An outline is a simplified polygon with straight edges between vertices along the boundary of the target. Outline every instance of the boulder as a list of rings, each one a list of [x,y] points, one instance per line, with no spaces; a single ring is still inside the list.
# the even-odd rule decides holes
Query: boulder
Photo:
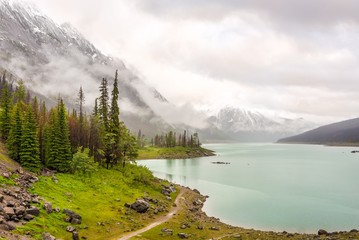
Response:
[[[209,228],[210,230],[219,231],[220,230],[219,227],[215,226],[213,226]]]
[[[9,216],[15,215],[15,212],[13,208],[11,207],[5,207],[4,209],[4,213]]]
[[[82,217],[78,214],[73,211],[68,209],[64,209],[63,212],[69,217],[68,220],[72,224],[81,224],[82,221]]]
[[[176,190],[173,184],[169,185],[171,186],[163,186],[163,188],[161,192],[166,196],[171,196],[169,195],[173,192],[176,192]]]
[[[16,226],[14,222],[6,222],[5,225],[7,225],[9,230],[12,231],[10,230],[15,230],[16,228]]]
[[[79,238],[80,240],[79,235],[77,231],[73,231],[72,234],[72,239],[75,240],[79,240]]]
[[[183,229],[190,228],[190,225],[187,223],[182,223],[180,227],[180,229]]]
[[[173,235],[173,230],[172,229],[162,228],[161,231],[162,232],[166,234],[167,235]]]
[[[16,168],[16,172],[20,174],[20,175],[24,174],[24,172],[22,168],[20,166],[17,170]]]
[[[36,207],[33,206],[31,207],[30,208],[26,210],[26,214],[30,214],[34,216],[38,216],[40,214],[40,210]]]
[[[132,205],[131,203],[131,208],[140,213],[144,213],[150,208],[150,204],[149,203],[142,199],[140,199],[136,200]]]
[[[188,237],[189,236],[185,233],[178,233],[178,237],[182,239],[187,239]]]
[[[81,224],[82,220],[80,218],[76,218],[72,217],[70,221],[70,223],[75,225],[80,224]]]
[[[18,206],[20,207],[15,208],[15,213],[17,216],[24,215],[24,214],[26,210],[27,209],[23,206]]]
[[[34,216],[30,214],[26,214],[23,218],[24,220],[29,221],[33,220],[34,218]]]
[[[67,226],[66,229],[67,232],[74,232],[76,229],[75,228],[71,226]]]
[[[10,178],[11,177],[11,173],[7,172],[5,172],[1,175],[5,178]]]
[[[13,201],[8,201],[7,203],[7,207],[14,207],[15,206],[15,202]]]
[[[202,206],[203,204],[203,202],[199,199],[198,199],[194,201],[193,200],[193,204],[196,206]]]
[[[193,189],[193,193],[194,192],[198,194],[200,194],[200,193],[197,189]]]
[[[10,230],[8,225],[4,224],[6,223],[1,223],[3,224],[0,224],[0,230],[7,231],[9,231]]]
[[[322,229],[318,230],[318,235],[326,235],[329,233],[325,230]]]
[[[44,206],[44,208],[48,214],[52,213],[53,209],[52,211],[52,204],[49,202],[45,202],[43,208]]]
[[[49,233],[42,233],[42,239],[45,240],[56,240],[56,238]]]

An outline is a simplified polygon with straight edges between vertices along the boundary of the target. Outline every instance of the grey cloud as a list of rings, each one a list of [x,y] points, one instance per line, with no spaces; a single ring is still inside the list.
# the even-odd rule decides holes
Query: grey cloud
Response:
[[[213,0],[199,0],[195,1],[189,0],[178,1],[166,0],[149,0],[147,1],[138,1],[137,4],[147,11],[154,14],[170,17],[185,18],[202,18],[208,20],[217,20],[230,14],[234,14],[238,11],[248,10],[256,12],[263,16],[267,16],[285,21],[301,23],[316,24],[325,24],[344,21],[350,21],[359,22],[359,15],[356,13],[359,8],[359,2],[355,0],[348,0],[344,1],[338,0],[304,0],[300,1],[296,0]]]

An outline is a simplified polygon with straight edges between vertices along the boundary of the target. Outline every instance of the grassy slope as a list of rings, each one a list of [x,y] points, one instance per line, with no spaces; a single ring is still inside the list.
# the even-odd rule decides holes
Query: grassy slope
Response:
[[[161,187],[161,182],[153,178],[147,169],[137,167],[129,164],[124,171],[101,169],[93,175],[91,179],[82,179],[75,175],[63,174],[57,174],[58,182],[53,181],[51,177],[40,177],[40,181],[33,186],[32,192],[40,195],[53,204],[53,208],[58,207],[61,209],[68,208],[80,214],[83,220],[81,226],[75,226],[79,231],[80,236],[84,236],[88,239],[115,239],[126,232],[135,230],[152,221],[153,215],[153,208],[147,214],[139,214],[124,207],[124,203],[132,203],[137,199],[146,195],[159,200],[165,205],[170,205],[172,202],[168,200],[160,193]],[[64,221],[65,214],[55,212],[48,214],[42,209],[40,216],[23,227],[19,229],[19,233],[24,233],[29,232],[39,240],[42,232],[49,232],[58,238],[63,239],[72,239],[71,233],[66,232],[66,226],[71,225]],[[141,181],[147,178],[152,180]]]
[[[180,159],[198,157],[209,156],[213,156],[214,152],[210,150],[201,147],[197,148],[193,148],[177,146],[178,147],[169,148],[147,147],[143,148],[139,150],[139,155],[138,159]]]

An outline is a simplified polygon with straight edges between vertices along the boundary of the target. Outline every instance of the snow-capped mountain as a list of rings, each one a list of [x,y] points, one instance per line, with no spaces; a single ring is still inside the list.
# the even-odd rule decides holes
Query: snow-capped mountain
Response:
[[[68,23],[62,24],[57,24],[30,3],[17,0],[0,0],[0,68],[5,69],[23,79],[27,87],[36,94],[56,99],[60,92],[69,105],[74,104],[78,89],[83,86],[86,95],[86,103],[90,108],[98,94],[98,88],[101,78],[105,77],[112,82],[116,68],[119,72],[119,84],[121,99],[121,117],[132,130],[137,132],[140,127],[145,134],[171,126],[159,115],[150,106],[168,102],[158,91],[146,84],[130,70],[126,66],[120,59],[107,56],[99,50],[78,31]]]
[[[25,54],[33,58],[29,60],[37,60],[46,61],[46,51],[50,49],[55,52],[61,54],[68,53],[75,48],[80,52],[96,62],[104,64],[108,64],[112,59],[104,55],[79,33],[77,30],[67,23],[60,25],[57,24],[30,3],[13,0],[0,0],[0,11],[1,15],[0,28],[0,33],[1,47],[11,54],[11,56],[16,56],[16,53],[21,54]],[[45,49],[47,46],[49,49]]]
[[[42,96],[50,103],[52,98],[56,101],[60,92],[69,105],[74,105],[78,89],[82,86],[85,92],[86,103],[90,108],[98,94],[98,87],[102,78],[106,77],[111,83],[115,70],[119,69],[119,81],[121,118],[132,131],[137,132],[140,128],[145,135],[152,135],[170,129],[199,131],[202,140],[223,141],[227,139],[247,141],[272,141],[310,129],[308,123],[302,119],[271,119],[259,113],[235,108],[224,108],[215,115],[208,118],[208,125],[206,121],[206,116],[193,110],[177,107],[170,103],[155,89],[144,82],[118,58],[107,56],[100,51],[77,30],[68,23],[62,24],[57,24],[34,6],[29,3],[18,0],[0,0],[0,72],[5,69],[24,80],[26,86],[31,89],[34,94]],[[177,117],[183,116],[184,121],[178,124]],[[208,127],[198,129],[200,125]],[[196,121],[195,125],[187,124]]]
[[[273,119],[265,116],[261,113],[233,107],[226,107],[219,110],[216,116],[212,116],[209,118],[209,122],[228,135],[234,140],[247,141],[274,141],[281,137],[300,133],[312,129],[317,126],[317,125],[301,118],[294,119],[284,118]]]

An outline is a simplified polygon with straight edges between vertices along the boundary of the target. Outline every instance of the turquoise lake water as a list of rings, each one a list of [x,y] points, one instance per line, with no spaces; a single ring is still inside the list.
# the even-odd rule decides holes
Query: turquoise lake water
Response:
[[[150,160],[138,161],[138,164],[147,166],[158,177],[200,190],[202,194],[209,196],[203,210],[210,216],[215,216],[227,223],[238,226],[263,230],[267,230],[314,233],[321,228],[331,231],[348,230],[359,227],[359,153],[355,154],[350,152],[356,148],[350,147],[332,147],[313,145],[259,144],[210,144],[203,146],[215,151],[218,155],[214,157],[210,157],[180,160]],[[216,161],[229,162],[230,164],[224,165],[211,163]]]

